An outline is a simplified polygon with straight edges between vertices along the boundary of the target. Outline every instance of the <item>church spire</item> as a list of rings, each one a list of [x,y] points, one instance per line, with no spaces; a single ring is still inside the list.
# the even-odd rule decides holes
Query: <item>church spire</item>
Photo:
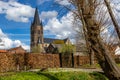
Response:
[[[39,18],[39,15],[37,7],[36,8],[34,16],[34,19],[33,24],[37,25],[41,25],[41,22]]]

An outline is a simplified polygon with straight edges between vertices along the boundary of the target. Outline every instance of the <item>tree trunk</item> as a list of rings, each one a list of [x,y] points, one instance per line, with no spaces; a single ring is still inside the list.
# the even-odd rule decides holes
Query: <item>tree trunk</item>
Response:
[[[91,48],[94,52],[97,58],[99,63],[105,74],[109,79],[110,80],[120,80],[120,74],[119,69],[115,62],[109,54],[110,53],[104,45],[101,38],[100,37],[100,30],[98,25],[94,17],[94,10],[95,12],[94,5],[94,0],[89,0],[89,2],[88,0],[89,4],[87,8],[87,10],[86,12],[86,8],[81,8],[82,13],[83,17],[83,19],[85,26],[87,30],[87,34],[89,43]]]
[[[111,8],[109,0],[104,0],[105,3],[109,13],[112,20],[113,24],[118,36],[118,37],[120,41],[120,35],[119,26],[116,19],[115,18],[115,17]]]
[[[84,28],[85,26],[85,28],[87,32],[87,37],[89,38],[87,38],[89,46],[94,52],[94,54],[95,54],[98,61],[98,62],[103,70],[105,74],[109,79],[110,80],[120,80],[120,74],[119,70],[120,72],[119,68],[112,57],[109,55],[110,53],[103,43],[101,38],[100,37],[100,30],[99,25],[96,20],[95,17],[95,11],[96,5],[97,5],[99,4],[94,4],[98,1],[100,0],[72,0],[72,1],[76,8],[78,13],[76,13],[76,15],[79,19],[79,21],[80,19]],[[117,29],[118,31],[118,28]]]
[[[87,32],[85,28],[86,27],[83,27],[84,35],[84,36],[86,43],[86,47],[89,55],[90,65],[94,65],[94,55],[93,51],[90,46],[88,39],[88,36],[86,32]]]
[[[105,74],[109,79],[110,80],[120,80],[120,74],[119,69],[116,64],[114,60],[112,58],[108,53],[111,53],[107,50],[106,49],[108,48],[105,48],[102,42],[98,36],[93,36],[98,34],[93,32],[96,31],[92,29],[94,27],[88,27],[91,28],[89,31],[90,32],[88,33],[93,35],[89,35],[89,40],[91,44],[91,47],[93,50],[94,51],[99,63]]]

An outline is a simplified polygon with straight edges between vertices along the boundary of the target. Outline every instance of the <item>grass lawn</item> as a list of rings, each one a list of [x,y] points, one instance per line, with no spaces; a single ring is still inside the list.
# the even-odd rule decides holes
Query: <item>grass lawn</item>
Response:
[[[120,67],[120,63],[116,64]]]
[[[58,72],[54,73],[50,72],[18,72],[20,73],[16,73],[11,75],[4,76],[0,76],[0,80],[108,80],[105,76],[99,73],[94,73],[96,72],[92,73],[80,72]]]

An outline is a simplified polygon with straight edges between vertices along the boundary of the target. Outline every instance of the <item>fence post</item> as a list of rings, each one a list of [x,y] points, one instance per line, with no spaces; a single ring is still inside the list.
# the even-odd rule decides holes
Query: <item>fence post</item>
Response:
[[[74,57],[73,53],[71,54],[72,58],[72,67],[74,67]]]
[[[26,71],[27,70],[28,62],[28,53],[25,53],[24,56],[24,70]]]
[[[60,63],[60,67],[62,67],[62,55],[63,54],[59,53],[59,57]]]

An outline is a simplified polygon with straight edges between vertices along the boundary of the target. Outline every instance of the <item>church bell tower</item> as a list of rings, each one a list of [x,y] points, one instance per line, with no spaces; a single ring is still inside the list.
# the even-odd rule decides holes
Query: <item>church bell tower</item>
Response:
[[[31,24],[31,39],[30,48],[32,52],[32,48],[36,47],[41,44],[42,46],[44,42],[43,37],[43,27],[42,22],[39,18],[39,16],[38,9],[36,8],[34,16],[34,19],[32,23]]]

